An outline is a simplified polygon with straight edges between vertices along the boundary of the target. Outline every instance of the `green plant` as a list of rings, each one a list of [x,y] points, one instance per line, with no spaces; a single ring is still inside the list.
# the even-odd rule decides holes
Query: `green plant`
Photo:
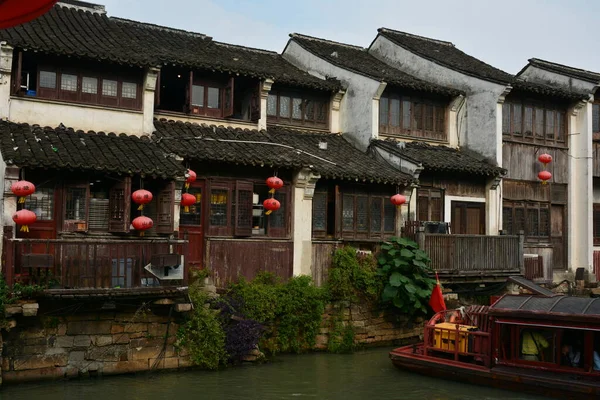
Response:
[[[385,277],[385,285],[382,295],[383,303],[391,303],[402,312],[409,315],[427,312],[427,301],[431,294],[435,281],[427,275],[432,271],[429,266],[430,260],[427,254],[418,247],[417,243],[405,238],[391,238],[382,245],[378,261],[381,275]]]
[[[179,329],[177,335],[177,346],[187,348],[194,364],[203,368],[210,369],[217,369],[219,365],[225,363],[228,357],[225,351],[225,333],[219,321],[216,311],[208,307],[209,297],[202,289],[202,285],[199,281],[190,286],[189,293],[194,308],[188,320]]]
[[[314,346],[320,326],[325,304],[327,298],[325,290],[313,286],[311,278],[307,276],[294,277],[283,283],[272,274],[261,273],[251,282],[241,280],[236,284],[231,285],[227,294],[239,307],[239,312],[244,318],[254,320],[265,327],[260,343],[261,349],[273,354],[279,352],[299,352],[310,349]]]
[[[369,254],[358,254],[356,249],[350,246],[346,246],[336,250],[333,257],[332,265],[328,272],[328,278],[326,283],[326,287],[332,301],[348,301],[357,302],[361,300],[373,301],[379,299],[383,286],[383,281],[381,277],[377,272],[377,263],[374,257]]]
[[[35,297],[46,289],[47,289],[47,285],[29,284],[22,284],[18,282],[14,283],[12,292],[15,299],[30,299]]]
[[[355,347],[355,332],[353,327],[350,322],[344,325],[341,312],[332,319],[332,324],[329,335],[327,350],[332,353],[350,353],[354,351]]]

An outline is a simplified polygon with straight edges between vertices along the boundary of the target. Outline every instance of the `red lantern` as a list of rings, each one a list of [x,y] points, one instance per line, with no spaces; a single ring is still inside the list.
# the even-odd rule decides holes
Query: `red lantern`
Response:
[[[267,198],[263,203],[263,207],[267,210],[265,214],[270,215],[273,211],[277,211],[281,206],[280,202],[277,200],[273,198]]]
[[[275,176],[271,177],[269,177],[266,181],[267,185],[270,189],[269,193],[273,193],[277,190],[282,188],[284,184],[284,182],[279,178]]]
[[[50,10],[57,1],[58,0],[29,0],[25,1],[21,0],[4,0],[0,2],[0,29],[4,29],[28,22],[44,14]]]
[[[132,224],[135,229],[135,230],[140,231],[140,236],[144,236],[144,231],[152,228],[153,226],[153,221],[151,218],[144,216],[137,216],[132,222]]]
[[[552,178],[552,174],[548,171],[544,170],[538,173],[538,177],[541,181],[542,179],[542,184],[546,184],[548,180],[549,180]]]
[[[394,194],[390,199],[390,200],[395,206],[399,207],[404,204],[406,203],[406,198],[404,195],[398,194]]]
[[[189,211],[189,206],[194,205],[196,202],[196,198],[194,195],[187,193],[183,193],[181,199],[181,205],[184,206],[184,212],[188,213]]]
[[[153,198],[153,196],[151,192],[143,189],[139,189],[132,193],[132,199],[135,204],[139,204],[138,210],[143,210],[145,204],[147,204],[151,202]]]
[[[185,189],[187,189],[189,188],[191,183],[195,182],[197,178],[197,174],[193,171],[194,170],[188,169],[186,173],[186,176]]]
[[[37,218],[36,214],[30,210],[22,209],[13,214],[12,218],[15,223],[21,226],[20,232],[29,232],[28,226],[35,222]]]
[[[546,153],[542,154],[538,157],[538,159],[539,161],[545,165],[552,162],[553,159],[551,155]]]
[[[35,192],[35,186],[33,183],[23,180],[22,181],[18,181],[11,185],[11,189],[12,193],[19,197],[18,203],[25,203],[25,197],[30,195]]]

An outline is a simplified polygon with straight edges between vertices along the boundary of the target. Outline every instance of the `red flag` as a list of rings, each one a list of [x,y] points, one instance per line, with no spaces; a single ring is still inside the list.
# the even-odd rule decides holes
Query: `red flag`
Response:
[[[441,287],[437,272],[436,273],[436,284],[433,289],[429,304],[435,313],[442,311],[446,309],[445,301],[443,296]]]

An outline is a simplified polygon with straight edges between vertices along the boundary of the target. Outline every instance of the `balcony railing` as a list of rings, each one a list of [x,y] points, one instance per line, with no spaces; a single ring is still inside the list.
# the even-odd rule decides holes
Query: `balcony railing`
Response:
[[[185,262],[188,250],[188,241],[162,238],[146,238],[122,240],[96,238],[92,239],[26,239],[12,238],[12,227],[5,228],[2,253],[2,269],[7,285],[12,286],[16,281],[28,284],[38,284],[57,289],[118,288],[124,289],[146,287],[185,285],[187,281],[187,270]],[[166,270],[176,265],[178,275],[170,275],[176,280],[161,280],[144,268],[151,264],[158,268],[159,274],[164,274]]]

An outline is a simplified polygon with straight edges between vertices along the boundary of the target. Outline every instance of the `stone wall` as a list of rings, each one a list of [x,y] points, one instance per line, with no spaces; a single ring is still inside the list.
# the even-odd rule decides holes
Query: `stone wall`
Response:
[[[419,318],[413,323],[409,318],[389,313],[368,304],[356,304],[341,303],[337,304],[331,304],[326,307],[321,329],[317,339],[316,350],[326,350],[330,335],[334,329],[335,322],[340,323],[344,326],[352,325],[354,333],[354,344],[358,346],[384,346],[399,345],[416,341],[422,337],[423,329],[423,320]]]
[[[180,368],[191,366],[191,362],[184,352],[175,347],[176,336],[181,316],[178,312],[169,310],[176,305],[161,305],[122,307],[112,310],[101,310],[102,304],[87,306],[72,304],[45,306],[41,303],[37,317],[15,316],[12,320],[13,328],[8,331],[2,331],[3,346],[1,365],[1,376],[4,383],[126,373],[151,370]]]

